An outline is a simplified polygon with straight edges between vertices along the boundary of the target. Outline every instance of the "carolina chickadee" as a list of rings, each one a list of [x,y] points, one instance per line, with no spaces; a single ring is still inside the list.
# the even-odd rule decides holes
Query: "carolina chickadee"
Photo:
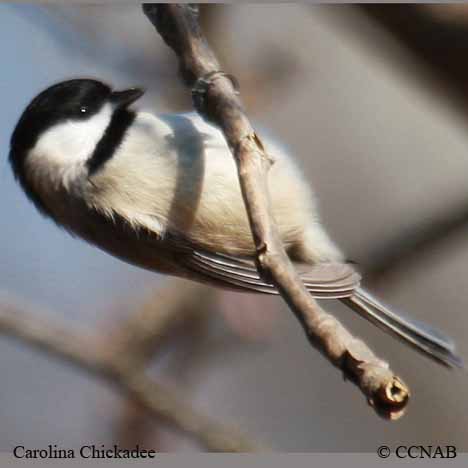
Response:
[[[276,294],[276,289],[258,276],[254,261],[255,250],[239,185],[235,162],[220,130],[193,113],[173,115],[156,115],[130,110],[129,106],[142,96],[143,91],[137,88],[116,92],[102,82],[86,79],[77,79],[55,84],[34,98],[22,115],[11,138],[10,164],[23,189],[39,210],[64,228],[118,258],[147,269],[235,290]],[[296,263],[307,289],[317,299],[339,299],[370,321],[443,364],[461,367],[453,341],[426,325],[396,314],[361,287],[359,274],[347,263],[320,223],[315,201],[304,178],[289,156],[272,142],[265,141],[266,149],[276,160],[268,175],[274,216],[288,255]]]

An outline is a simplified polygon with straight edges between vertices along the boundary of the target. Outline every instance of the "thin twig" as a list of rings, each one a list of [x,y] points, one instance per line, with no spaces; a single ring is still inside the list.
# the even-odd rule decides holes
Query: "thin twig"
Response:
[[[234,429],[227,427],[196,411],[172,389],[159,384],[142,372],[133,368],[133,360],[127,360],[125,355],[115,354],[113,348],[100,345],[101,341],[85,331],[80,332],[70,331],[69,326],[57,324],[57,319],[38,318],[37,313],[27,313],[26,308],[9,301],[0,305],[0,333],[11,337],[50,354],[100,378],[104,378],[122,393],[143,407],[151,416],[164,421],[172,427],[190,436],[211,451],[230,452],[248,452],[257,450],[261,447]]]
[[[172,4],[145,4],[142,9],[164,40],[174,51],[178,57],[182,77],[188,86],[198,88],[194,101],[195,109],[205,118],[221,128],[237,164],[240,184],[257,252],[257,265],[259,272],[264,279],[273,283],[301,323],[311,344],[317,348],[350,379],[356,383],[378,412],[394,417],[401,414],[408,400],[409,391],[397,376],[388,368],[388,364],[377,358],[363,342],[355,338],[332,316],[323,311],[308,293],[283,248],[272,214],[267,181],[267,172],[273,161],[265,152],[260,139],[252,127],[245,113],[232,79],[221,73],[221,67],[202,34],[198,21],[197,8],[192,5]]]

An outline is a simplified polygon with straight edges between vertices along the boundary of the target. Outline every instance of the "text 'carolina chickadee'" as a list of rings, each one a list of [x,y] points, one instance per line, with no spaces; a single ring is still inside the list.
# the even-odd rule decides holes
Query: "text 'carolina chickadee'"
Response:
[[[235,162],[220,130],[206,122],[195,113],[159,116],[130,110],[128,106],[141,97],[143,91],[136,88],[118,92],[100,82],[87,79],[76,79],[54,85],[37,96],[24,111],[12,135],[10,157],[12,168],[23,189],[39,210],[69,231],[122,260],[147,269],[239,291],[276,294],[275,288],[260,278],[254,263],[255,249],[240,189]],[[440,362],[450,366],[462,366],[451,340],[432,328],[394,313],[360,286],[360,276],[343,258],[342,253],[330,239],[319,220],[316,204],[305,180],[288,155],[268,140],[264,147],[276,160],[268,175],[274,215],[285,247],[290,257],[297,265],[307,289],[317,299],[338,299],[372,322]]]

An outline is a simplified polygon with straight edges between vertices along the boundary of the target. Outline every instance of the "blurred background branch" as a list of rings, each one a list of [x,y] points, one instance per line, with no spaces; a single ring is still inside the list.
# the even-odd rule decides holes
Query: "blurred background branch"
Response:
[[[150,415],[176,429],[192,437],[210,451],[241,452],[253,451],[261,447],[240,432],[216,422],[193,409],[178,393],[174,388],[167,388],[145,375],[144,363],[150,340],[153,347],[156,343],[156,338],[166,334],[175,321],[181,322],[202,305],[198,301],[199,297],[203,297],[203,286],[188,287],[184,293],[178,291],[176,300],[165,294],[166,301],[159,301],[158,309],[143,307],[130,322],[134,330],[124,330],[133,334],[131,339],[136,346],[110,346],[105,340],[86,331],[72,331],[69,326],[60,323],[55,319],[47,318],[47,314],[38,315],[29,311],[17,301],[0,304],[0,333],[61,359],[98,377],[105,379]],[[150,338],[145,325],[154,326]],[[164,311],[160,316],[156,310]],[[198,305],[186,307],[189,303]],[[125,329],[129,321],[124,324]]]
[[[426,67],[435,83],[446,91],[456,107],[468,120],[468,63],[466,59],[468,52],[468,5],[464,4],[437,5],[419,4],[386,5],[368,4],[361,4],[356,7],[364,12],[367,16],[390,32],[412,55]],[[440,244],[468,227],[468,190],[464,201],[449,207],[442,213],[435,213],[429,217],[430,222],[423,224],[417,219],[414,225],[405,229],[377,250],[371,252],[372,263],[367,265],[366,276],[370,281],[382,283],[397,275],[400,269],[408,268],[412,264],[421,260],[432,250],[437,248]]]

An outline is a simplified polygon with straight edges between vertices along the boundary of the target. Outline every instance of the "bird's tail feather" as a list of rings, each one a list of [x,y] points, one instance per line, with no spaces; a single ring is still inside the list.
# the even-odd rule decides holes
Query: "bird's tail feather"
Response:
[[[418,321],[404,317],[394,312],[362,288],[357,288],[351,297],[341,299],[344,303],[383,330],[395,336],[424,354],[445,365],[451,367],[463,367],[463,362],[461,358],[456,355],[454,342],[440,332]]]

